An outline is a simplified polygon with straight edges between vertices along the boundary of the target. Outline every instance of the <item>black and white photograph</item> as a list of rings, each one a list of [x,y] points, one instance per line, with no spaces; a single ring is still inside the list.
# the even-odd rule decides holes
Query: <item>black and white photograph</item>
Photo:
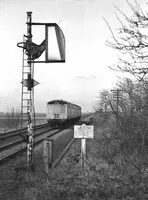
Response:
[[[148,65],[148,0],[0,0],[0,67],[1,71],[0,82],[0,200],[148,200]]]

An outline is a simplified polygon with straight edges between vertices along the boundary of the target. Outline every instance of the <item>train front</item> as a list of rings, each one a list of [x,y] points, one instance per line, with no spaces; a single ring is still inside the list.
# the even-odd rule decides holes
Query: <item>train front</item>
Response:
[[[54,100],[47,103],[47,110],[46,112],[47,120],[50,126],[51,125],[53,127],[54,127],[58,126],[62,124],[66,121],[67,117],[67,115],[66,102],[65,102],[61,100]]]

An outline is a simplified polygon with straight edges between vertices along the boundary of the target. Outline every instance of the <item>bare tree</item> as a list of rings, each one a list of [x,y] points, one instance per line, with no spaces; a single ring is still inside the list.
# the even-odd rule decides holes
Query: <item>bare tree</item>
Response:
[[[97,100],[94,106],[95,111],[100,111],[104,113],[108,112],[110,110],[109,106],[111,103],[111,96],[109,90],[105,90],[105,89],[101,91],[100,90],[99,97],[98,95]]]
[[[128,72],[139,78],[140,80],[144,78],[144,77],[148,72],[148,66],[147,68],[148,60],[148,25],[147,27],[148,21],[148,13],[143,11],[140,5],[135,0],[135,5],[133,5],[127,1],[127,3],[131,9],[132,15],[129,17],[125,14],[117,7],[116,7],[118,14],[116,14],[117,19],[119,22],[120,26],[115,34],[114,32],[106,19],[104,19],[106,22],[110,30],[112,35],[112,39],[109,41],[107,41],[107,45],[117,50],[121,53],[118,64],[112,67],[109,67],[115,70],[119,70],[123,72]]]
[[[107,90],[102,90],[97,98],[98,102],[98,108],[101,108],[103,104],[107,105],[107,111],[112,111],[117,120],[118,116],[118,121],[117,126],[114,126],[113,121],[109,128],[111,136],[111,138],[104,142],[112,148],[112,144],[117,143],[119,148],[116,148],[116,151],[112,150],[112,155],[108,156],[114,160],[115,156],[122,155],[124,161],[131,165],[134,161],[135,163],[134,168],[141,170],[146,158],[148,153],[147,149],[148,129],[148,81],[144,80],[141,82],[135,81],[137,82],[133,82],[129,79],[125,79],[117,83],[117,88],[122,91],[123,91],[123,95],[121,95],[118,103],[119,105],[118,114],[116,107],[117,102],[115,98],[113,98],[111,91]],[[105,119],[113,119],[112,114],[111,117]],[[106,136],[105,139],[106,140]]]

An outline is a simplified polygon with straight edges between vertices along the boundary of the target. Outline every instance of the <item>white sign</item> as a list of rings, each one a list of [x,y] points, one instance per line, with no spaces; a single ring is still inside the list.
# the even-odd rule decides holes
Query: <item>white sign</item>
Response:
[[[93,131],[94,127],[95,126],[90,125],[86,125],[85,124],[81,125],[75,125],[74,128],[74,138],[93,138],[93,137],[94,129]]]

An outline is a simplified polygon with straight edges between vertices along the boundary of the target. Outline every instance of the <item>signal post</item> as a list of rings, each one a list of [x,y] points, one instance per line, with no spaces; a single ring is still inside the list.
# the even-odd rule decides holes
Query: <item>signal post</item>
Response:
[[[34,140],[33,133],[33,123],[32,125],[33,117],[33,92],[32,90],[33,86],[32,82],[33,72],[33,67],[31,61],[32,60],[31,56],[31,52],[32,36],[32,29],[31,25],[32,19],[32,12],[27,12],[27,42],[26,40],[28,55],[27,61],[29,69],[28,76],[28,81],[27,79],[28,87],[28,91],[30,91],[30,96],[28,100],[27,117],[28,124],[27,125],[28,138],[27,147],[27,160],[28,168],[33,170],[34,169],[33,158],[33,138]]]
[[[33,87],[37,85],[39,83],[33,79],[34,75],[34,63],[54,63],[65,62],[65,38],[63,33],[59,26],[55,23],[38,23],[32,22],[32,12],[27,12],[27,33],[28,34],[23,37],[27,38],[25,42],[19,42],[16,46],[23,48],[23,53],[25,49],[25,53],[27,56],[27,66],[23,66],[28,68],[27,76],[27,80],[26,78],[22,80],[22,85],[26,87],[27,87],[28,92],[26,93],[29,94],[28,98],[24,100],[27,100],[27,105],[26,105],[22,107],[27,107],[27,136],[24,138],[27,138],[27,167],[32,170],[34,169],[33,156],[33,150],[34,136],[33,127],[34,105],[34,94]],[[41,26],[45,26],[45,40],[39,45],[36,44],[32,42],[32,26],[34,25]],[[41,55],[45,50],[45,60],[37,60]],[[23,58],[24,60],[24,55]],[[22,117],[22,112],[21,115]]]

